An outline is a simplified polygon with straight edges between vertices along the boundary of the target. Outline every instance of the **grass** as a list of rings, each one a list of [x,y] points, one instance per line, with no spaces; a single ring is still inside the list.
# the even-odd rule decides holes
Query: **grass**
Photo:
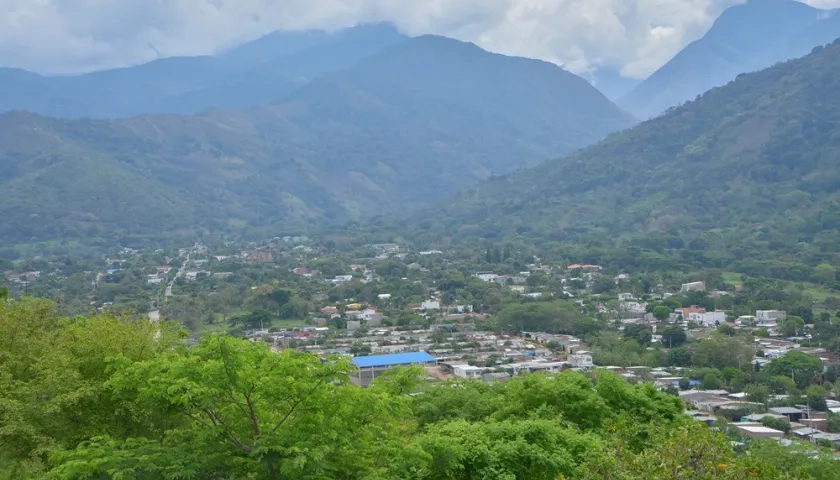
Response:
[[[743,274],[735,272],[723,272],[722,276],[725,282],[737,286],[742,286],[743,282],[742,282],[741,278]]]
[[[192,332],[196,337],[200,337],[209,334],[226,332],[232,329],[227,321],[223,319],[221,315],[217,314],[216,317],[216,321],[212,324],[200,323]],[[300,319],[281,319],[275,318],[268,324],[264,325],[265,329],[274,328],[290,328],[302,326],[306,324],[304,320]],[[228,319],[236,315],[236,314],[232,315],[228,315]]]
[[[831,296],[838,296],[839,294],[819,284],[808,282],[797,282],[789,281],[784,283],[786,288],[801,290],[803,294],[810,296],[814,301],[821,302]],[[738,286],[743,284],[741,277],[743,274],[736,272],[724,272],[722,276],[725,282]]]

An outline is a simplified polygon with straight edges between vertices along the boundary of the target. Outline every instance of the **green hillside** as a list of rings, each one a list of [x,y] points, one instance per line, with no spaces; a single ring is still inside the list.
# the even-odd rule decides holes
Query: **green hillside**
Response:
[[[130,235],[160,236],[203,229],[240,234],[280,225],[284,228],[362,218],[375,214],[399,214],[489,178],[592,143],[634,121],[582,79],[548,63],[487,53],[475,46],[440,37],[418,37],[366,60],[352,69],[317,80],[278,103],[246,111],[212,111],[199,116],[152,115],[118,120],[56,120],[18,111],[0,116],[0,186],[5,194],[0,210],[0,242],[19,243],[57,239],[72,240]],[[404,68],[414,64],[424,75]]]
[[[661,252],[681,250],[690,252],[690,260],[720,264],[769,257],[779,260],[813,263],[836,256],[840,223],[840,79],[840,41],[803,57],[754,74],[743,75],[729,85],[708,92],[698,100],[564,158],[492,180],[428,212],[418,223],[433,230],[463,237],[521,237],[533,241],[575,244],[581,247],[618,246],[629,240],[637,246]]]

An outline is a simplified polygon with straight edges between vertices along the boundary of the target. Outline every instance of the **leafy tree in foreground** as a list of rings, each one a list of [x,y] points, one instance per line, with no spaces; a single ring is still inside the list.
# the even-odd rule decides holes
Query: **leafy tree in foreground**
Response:
[[[134,399],[145,410],[167,412],[174,428],[163,427],[157,436],[119,441],[109,437],[98,437],[61,457],[61,465],[53,472],[60,478],[83,478],[115,472],[135,478],[192,478],[196,477],[227,478],[346,478],[362,476],[375,470],[382,459],[378,454],[391,436],[382,435],[393,428],[392,415],[402,403],[385,401],[388,393],[381,388],[362,389],[349,385],[350,364],[343,359],[323,364],[316,356],[291,351],[275,354],[265,344],[212,335],[183,355],[174,354],[139,363],[121,362],[109,385],[120,398]]]

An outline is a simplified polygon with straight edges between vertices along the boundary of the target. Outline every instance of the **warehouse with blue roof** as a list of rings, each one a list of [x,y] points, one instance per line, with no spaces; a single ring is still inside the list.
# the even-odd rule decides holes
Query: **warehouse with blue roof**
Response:
[[[424,366],[430,364],[436,364],[436,358],[426,352],[408,352],[403,353],[380,355],[364,356],[354,357],[352,361],[357,369],[357,373],[352,380],[361,385],[367,385],[374,379],[380,376],[390,368],[398,366],[419,365]]]

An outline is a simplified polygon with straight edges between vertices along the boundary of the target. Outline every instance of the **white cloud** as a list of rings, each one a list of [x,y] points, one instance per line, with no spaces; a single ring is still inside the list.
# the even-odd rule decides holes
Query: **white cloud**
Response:
[[[391,20],[408,34],[436,33],[472,41],[492,51],[539,58],[562,64],[573,71],[582,72],[602,65],[621,69],[625,75],[644,76],[662,64],[687,43],[701,36],[721,11],[739,0],[0,0],[0,65],[11,65],[43,72],[74,72],[139,63],[161,56],[206,54],[278,29],[339,28],[362,22]],[[811,4],[823,7],[840,6],[840,0],[808,0]]]

